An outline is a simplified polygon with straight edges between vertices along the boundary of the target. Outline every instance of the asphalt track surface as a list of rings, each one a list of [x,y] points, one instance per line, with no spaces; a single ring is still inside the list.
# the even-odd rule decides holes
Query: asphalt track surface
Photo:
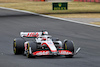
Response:
[[[0,10],[0,67],[100,67],[100,28],[84,25],[59,20],[47,18],[45,17],[34,15],[26,13],[18,12],[9,10],[1,9]],[[75,44],[75,47],[81,47],[81,49],[80,53],[79,53],[72,58],[58,57],[50,58],[52,57],[45,57],[27,58],[26,56],[20,55],[14,55],[13,51],[12,42],[13,44],[13,39],[17,37],[21,37],[19,36],[19,32],[24,31],[42,31],[40,30],[45,29],[49,31],[49,35],[50,34],[54,37],[58,37],[59,39],[63,41],[65,39],[73,40]]]

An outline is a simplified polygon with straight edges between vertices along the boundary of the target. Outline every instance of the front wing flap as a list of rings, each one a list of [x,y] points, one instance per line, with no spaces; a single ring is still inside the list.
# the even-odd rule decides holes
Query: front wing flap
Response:
[[[40,50],[42,51],[38,51],[31,53],[35,56],[39,56],[46,55],[72,55],[74,54],[70,51],[66,50],[59,50],[56,52],[52,52],[48,50]]]

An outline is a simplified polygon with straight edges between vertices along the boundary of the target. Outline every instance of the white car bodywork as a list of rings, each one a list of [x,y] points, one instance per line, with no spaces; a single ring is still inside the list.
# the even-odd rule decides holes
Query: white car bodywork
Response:
[[[58,55],[73,55],[73,53],[71,51],[65,50],[62,48],[63,45],[61,41],[57,39],[53,40],[51,37],[53,36],[48,35],[48,32],[46,31],[42,32],[21,32],[20,35],[21,37],[34,38],[36,43],[39,44],[39,48],[40,46],[43,50],[45,46],[46,47],[50,49],[51,50],[47,50],[37,51],[32,53],[31,48],[30,46],[30,54],[37,55],[50,55],[51,51],[53,53],[51,54]],[[27,51],[27,46],[28,42],[27,40],[24,44],[25,50],[25,54]],[[80,47],[77,51],[77,54],[78,52],[80,49]],[[57,50],[60,49],[62,50]]]

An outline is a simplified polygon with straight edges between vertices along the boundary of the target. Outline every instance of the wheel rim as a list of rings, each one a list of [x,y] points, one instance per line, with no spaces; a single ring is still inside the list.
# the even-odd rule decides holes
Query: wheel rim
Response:
[[[16,52],[16,41],[14,41],[13,50],[15,54]]]
[[[27,55],[28,59],[30,54],[29,53],[29,43],[27,46]]]
[[[64,49],[67,50],[67,44],[65,42],[65,44],[64,47],[65,45]]]

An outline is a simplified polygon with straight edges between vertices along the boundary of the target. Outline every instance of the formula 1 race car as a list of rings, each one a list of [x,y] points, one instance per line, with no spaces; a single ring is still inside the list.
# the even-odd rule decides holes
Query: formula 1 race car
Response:
[[[23,54],[27,56],[28,58],[38,56],[49,56],[47,55],[52,56],[61,56],[70,57],[71,58],[72,57],[79,52],[80,48],[79,47],[75,53],[74,50],[74,46],[73,41],[65,39],[64,42],[62,42],[57,38],[53,39],[55,38],[52,38],[49,34],[48,36],[48,32],[44,30],[45,31],[39,32],[20,32],[20,34],[21,38],[15,38],[13,42],[13,50],[15,55],[19,54]],[[28,41],[24,39],[27,38],[32,38],[32,40]]]

